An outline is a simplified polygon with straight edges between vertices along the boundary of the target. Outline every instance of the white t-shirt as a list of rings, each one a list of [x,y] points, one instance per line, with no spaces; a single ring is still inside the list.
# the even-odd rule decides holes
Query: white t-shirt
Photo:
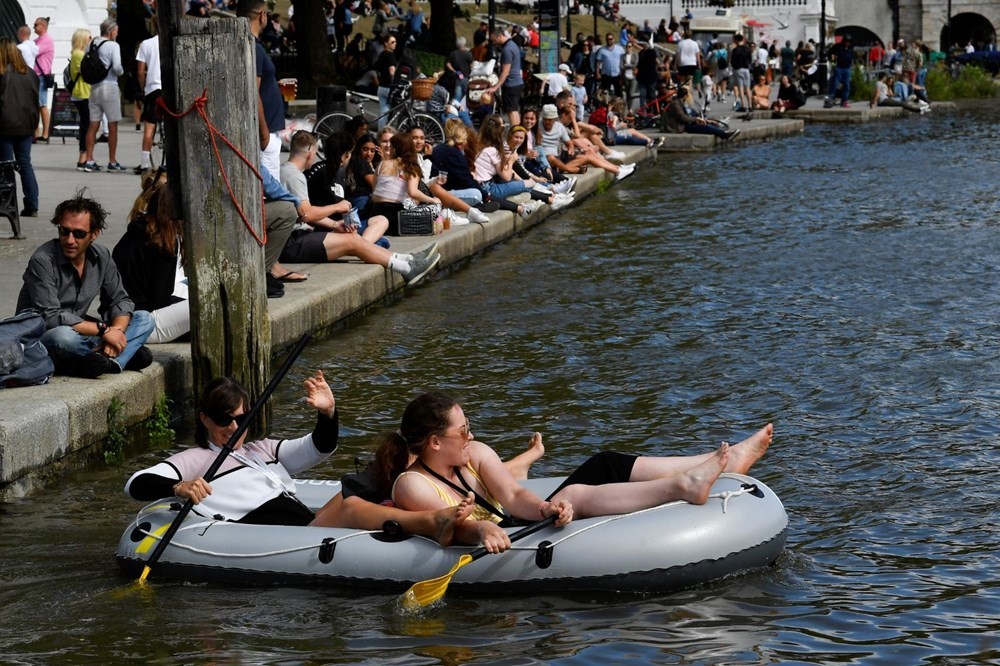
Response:
[[[555,121],[551,130],[547,132],[543,124],[540,125],[540,140],[537,149],[547,155],[559,155],[564,145],[568,143],[571,138],[565,126],[558,121]]]
[[[697,42],[692,39],[684,39],[678,45],[678,63],[681,67],[698,65],[698,57],[700,50]]]
[[[144,90],[144,95],[148,95],[153,92],[162,88],[158,37],[154,36],[145,40],[140,45],[136,57],[136,62],[142,62],[146,64],[146,78]]]
[[[17,47],[20,51],[29,69],[34,69],[35,62],[38,52],[38,48],[34,41],[28,39],[18,44]]]
[[[565,90],[569,90],[570,86],[567,78],[560,70],[549,74],[546,80],[547,90],[547,94],[554,97]]]

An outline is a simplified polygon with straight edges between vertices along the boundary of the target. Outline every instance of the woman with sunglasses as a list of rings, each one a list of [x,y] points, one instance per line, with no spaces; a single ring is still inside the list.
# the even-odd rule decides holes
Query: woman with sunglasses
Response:
[[[431,392],[414,399],[406,408],[399,429],[382,444],[378,457],[387,478],[396,478],[391,496],[398,507],[410,510],[431,510],[455,505],[473,492],[476,507],[470,516],[456,527],[455,541],[481,544],[490,552],[503,552],[511,543],[501,525],[510,525],[510,519],[537,521],[553,515],[557,516],[556,525],[564,525],[574,519],[633,512],[671,501],[705,504],[715,479],[723,472],[746,473],[768,448],[774,432],[770,423],[737,445],[723,444],[713,452],[686,457],[647,457],[607,451],[596,454],[579,466],[547,499],[540,498],[513,478],[490,446],[475,440],[461,406],[446,393]],[[408,465],[411,454],[418,459]]]
[[[338,415],[334,396],[320,370],[304,381],[306,403],[317,411],[316,425],[310,434],[293,439],[266,439],[245,443],[245,434],[237,441],[210,484],[202,477],[240,425],[252,403],[247,392],[237,381],[227,377],[215,379],[206,386],[200,403],[195,432],[196,447],[183,450],[150,468],[134,473],[125,486],[125,492],[135,499],[148,501],[173,496],[194,502],[198,513],[236,522],[259,524],[308,525],[314,518],[313,512],[297,499],[291,475],[307,470],[324,461],[336,450],[338,441]]]

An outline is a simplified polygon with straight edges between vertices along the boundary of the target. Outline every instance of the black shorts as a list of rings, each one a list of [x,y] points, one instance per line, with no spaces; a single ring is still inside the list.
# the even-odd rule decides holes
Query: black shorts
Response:
[[[687,66],[680,66],[678,70],[681,75],[686,77],[694,75],[697,69],[697,65],[691,65]]]
[[[328,232],[324,231],[293,230],[279,257],[279,261],[290,263],[322,263],[327,262],[327,255],[323,242]]]
[[[160,111],[157,105],[157,101],[162,95],[162,90],[155,90],[143,98],[143,102],[141,116],[141,120],[146,123],[155,124],[160,121]]]
[[[501,106],[502,111],[509,113],[513,111],[520,112],[521,104],[525,86],[523,84],[515,86],[502,87]]]
[[[554,491],[546,499],[550,499],[565,487],[578,484],[587,485],[602,485],[610,483],[621,483],[629,481],[634,464],[638,456],[611,451],[603,451],[592,456],[582,464]]]

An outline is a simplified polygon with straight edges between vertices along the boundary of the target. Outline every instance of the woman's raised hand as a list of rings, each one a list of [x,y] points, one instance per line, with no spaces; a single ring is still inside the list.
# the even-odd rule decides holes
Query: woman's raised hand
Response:
[[[336,404],[335,399],[330,388],[325,379],[322,371],[317,370],[313,376],[306,379],[304,383],[306,391],[306,402],[312,407],[328,418],[332,418],[334,413]]]

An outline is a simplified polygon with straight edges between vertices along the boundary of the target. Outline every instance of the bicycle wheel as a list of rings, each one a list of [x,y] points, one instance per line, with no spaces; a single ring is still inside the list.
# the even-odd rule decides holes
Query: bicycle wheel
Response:
[[[346,113],[338,112],[334,112],[324,116],[317,121],[313,129],[313,133],[321,140],[326,138],[335,132],[344,130],[345,124],[353,118]]]
[[[408,131],[414,127],[417,127],[423,130],[427,141],[433,145],[437,145],[444,142],[444,132],[441,123],[433,117],[424,113],[414,113],[411,117],[404,120],[399,131]]]

